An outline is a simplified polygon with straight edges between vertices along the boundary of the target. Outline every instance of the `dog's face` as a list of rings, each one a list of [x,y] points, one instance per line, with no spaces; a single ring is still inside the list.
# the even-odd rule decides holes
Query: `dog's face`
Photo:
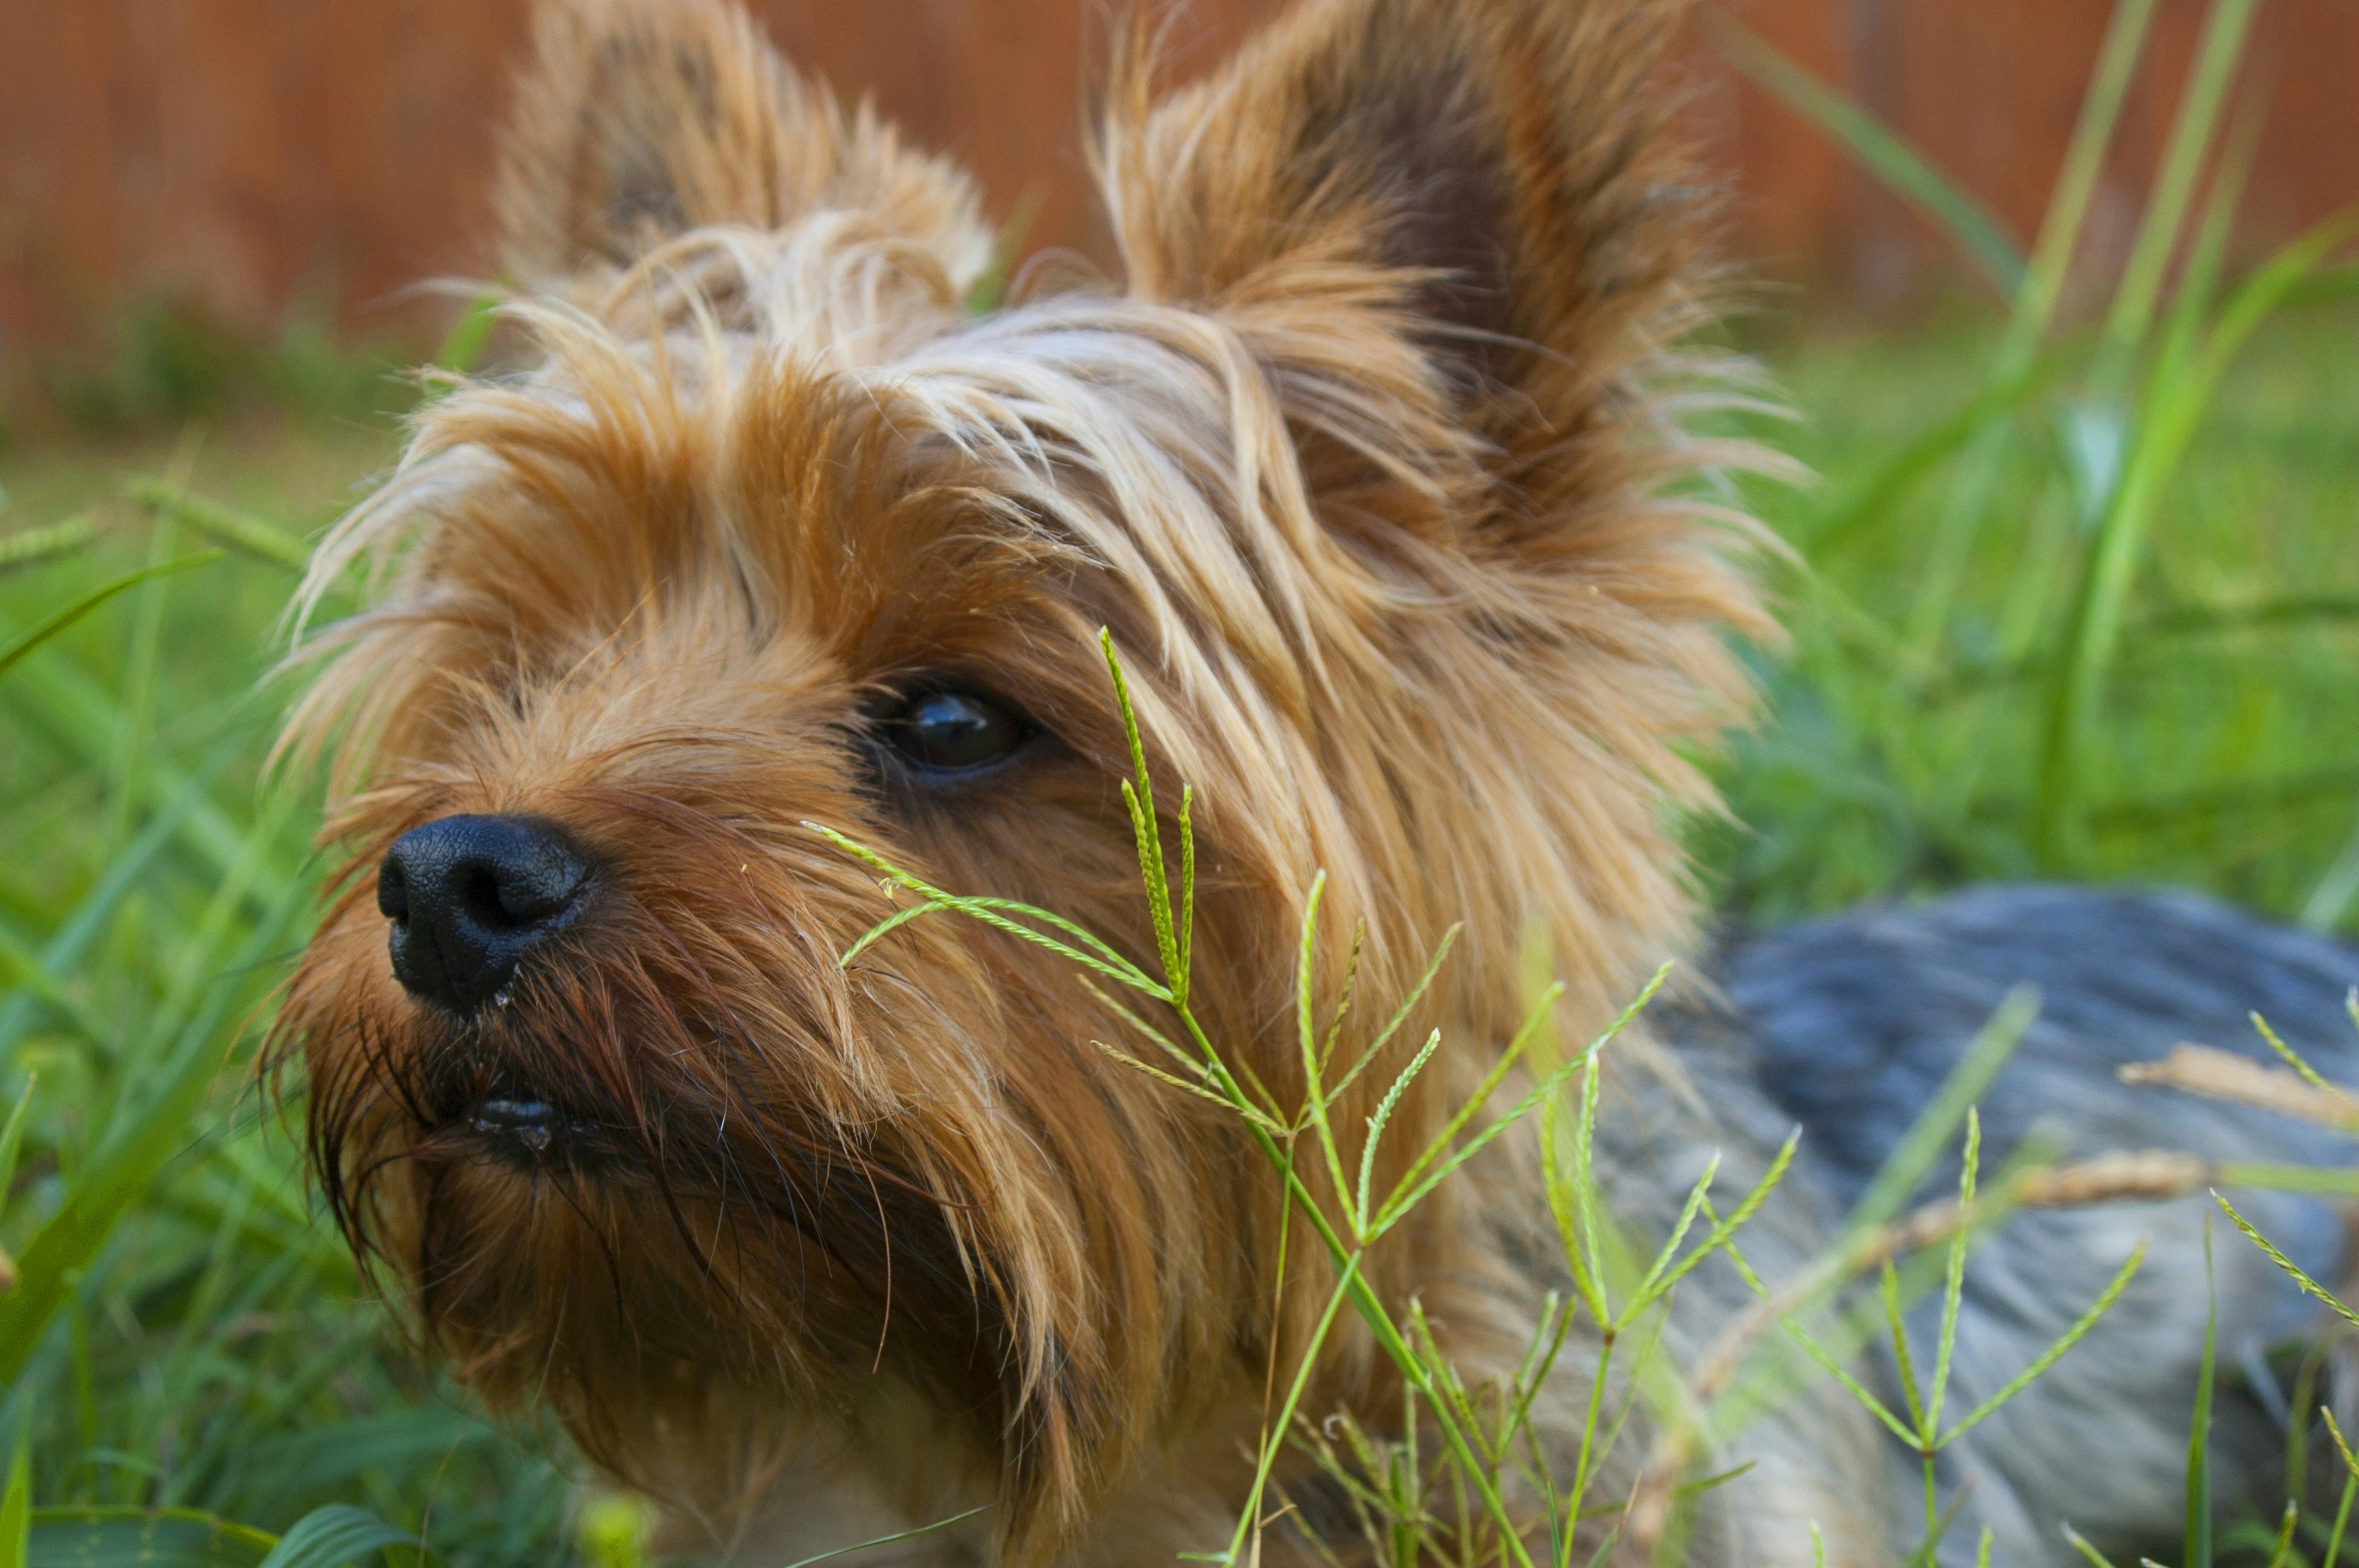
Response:
[[[1120,68],[1098,154],[1122,278],[1039,290],[988,316],[964,307],[992,247],[964,179],[794,79],[741,19],[701,0],[586,0],[548,13],[511,142],[503,211],[531,369],[454,385],[425,411],[405,466],[323,551],[317,583],[374,550],[391,570],[375,607],[343,623],[299,726],[342,735],[330,835],[347,868],[284,1007],[278,1040],[307,1063],[316,1169],[351,1237],[394,1266],[432,1341],[495,1402],[549,1401],[596,1457],[628,1476],[753,1473],[798,1424],[859,1433],[869,1390],[890,1383],[971,1437],[1013,1550],[1045,1548],[1170,1432],[1260,1376],[1276,1210],[1230,1118],[1106,1057],[1138,1037],[1072,965],[974,922],[929,915],[839,961],[895,902],[809,824],[835,827],[944,887],[1048,905],[1145,958],[1154,950],[1119,784],[1128,760],[1097,632],[1123,650],[1167,813],[1191,782],[1201,856],[1195,1006],[1218,1042],[1287,1097],[1297,927],[1313,870],[1331,877],[1319,971],[1331,983],[1363,922],[1362,991],[1380,1018],[1453,921],[1469,934],[1430,1008],[1452,1046],[1395,1122],[1412,1149],[1519,1009],[1518,953],[1538,926],[1572,986],[1571,1028],[1596,1021],[1686,930],[1668,810],[1701,794],[1675,749],[1724,719],[1738,688],[1721,635],[1757,619],[1712,515],[1664,489],[1709,453],[1680,436],[1659,384],[1693,318],[1694,194],[1656,135],[1648,75],[1666,21],[1643,0],[1319,0],[1202,86],[1150,105],[1144,52]],[[1461,1217],[1385,1261],[1397,1291],[1474,1238]]]

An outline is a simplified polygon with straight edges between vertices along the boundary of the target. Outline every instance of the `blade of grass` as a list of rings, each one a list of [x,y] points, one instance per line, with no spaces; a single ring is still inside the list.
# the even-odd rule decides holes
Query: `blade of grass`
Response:
[[[1876,524],[1890,523],[1890,511],[1939,467],[1977,440],[1987,427],[2027,404],[2051,386],[2068,362],[2059,355],[2038,357],[2029,368],[1994,377],[1968,401],[1886,461],[1800,543],[1813,562],[1821,562],[1869,536]]]
[[[147,566],[103,582],[49,616],[0,652],[0,676],[5,675],[38,647],[113,598],[131,589],[160,578],[217,562],[224,557],[220,550],[208,550]]]
[[[1577,1074],[1594,1083],[1603,1049],[1622,1033],[1659,990],[1673,967],[1666,961],[1641,991],[1579,1055],[1541,1078],[1510,1108],[1454,1150],[1448,1146],[1487,1099],[1492,1081],[1469,1099],[1400,1179],[1375,1221],[1372,1235],[1386,1232],[1440,1183],[1524,1118],[1553,1098]],[[1551,991],[1517,1037],[1527,1041],[1538,1027],[1538,1018],[1557,999]]]
[[[190,1141],[193,1121],[214,1083],[215,1055],[205,1048],[234,993],[252,982],[251,967],[274,948],[301,900],[291,888],[270,917],[255,925],[224,978],[215,982],[204,1006],[192,1016],[150,1097],[118,1132],[111,1133],[77,1173],[62,1203],[35,1235],[19,1260],[19,1287],[0,1298],[0,1382],[14,1382],[71,1289],[71,1282],[96,1255],[122,1217],[168,1160]]]
[[[1364,1240],[1365,1202],[1353,1208],[1351,1185],[1346,1180],[1343,1157],[1328,1111],[1327,1098],[1321,1083],[1314,994],[1318,911],[1327,884],[1323,870],[1314,875],[1305,901],[1295,953],[1297,1046],[1304,1074],[1304,1102],[1297,1122],[1308,1120],[1337,1198]],[[1364,1151],[1372,1159],[1373,1141]]]
[[[2062,1538],[2093,1568],[2114,1568],[2114,1564],[2071,1526],[2067,1522],[2061,1526]]]
[[[33,1559],[61,1568],[256,1568],[277,1541],[268,1534],[192,1509],[82,1506],[39,1508],[33,1514]]]
[[[1930,1433],[1939,1432],[1947,1383],[1950,1378],[1962,1301],[1964,1267],[1969,1236],[1962,1227],[1951,1240],[1945,1266],[1940,1319],[1935,1362],[1929,1395],[1925,1429]],[[1958,1200],[1962,1210],[1970,1210],[1975,1201],[1982,1139],[1978,1110],[1968,1109],[1966,1139],[1962,1160]]]
[[[147,824],[140,835],[114,860],[38,956],[45,984],[53,988],[80,960],[124,900],[134,892],[156,858],[179,832],[186,816],[202,801],[204,793],[227,761],[225,750],[208,761],[194,778],[184,781],[178,795]],[[0,1062],[6,1061],[30,1019],[34,997],[26,988],[14,989],[0,1006]]]
[[[25,699],[16,716],[38,725],[93,770],[103,766],[125,718],[121,708],[108,693],[65,659],[45,659],[19,666],[11,695]],[[201,795],[179,806],[191,775],[169,761],[151,756],[134,779],[148,809],[175,811],[176,838],[212,871],[224,870],[243,854],[245,834],[218,806]],[[257,891],[274,894],[295,873],[291,864],[274,865]],[[227,736],[212,757],[224,763],[238,752],[242,737]]]
[[[2337,303],[2359,297],[2359,263],[2348,263],[2321,269],[2306,279],[2288,295],[2287,304],[2291,307]]]
[[[1405,1092],[1441,1046],[1441,1033],[1438,1027],[1387,1088],[1373,1115],[1368,1119],[1353,1199],[1353,1214],[1356,1227],[1364,1234],[1369,1221],[1370,1192],[1376,1153],[1383,1132]]]
[[[2038,1014],[2040,1002],[2037,989],[2021,985],[2010,990],[1968,1046],[1939,1092],[1884,1163],[1846,1219],[1843,1229],[1846,1239],[1893,1218],[1910,1199],[1955,1129],[1983,1097]]]
[[[1283,1136],[1291,1130],[1256,1107],[1236,1107],[1222,1092],[1200,1083],[1191,1083],[1114,1046],[1093,1040],[1093,1045],[1111,1059],[1190,1095],[1229,1108],[1275,1135]]]
[[[1940,1446],[1946,1446],[1994,1413],[2041,1377],[2078,1343],[2109,1310],[2142,1264],[2146,1246],[2142,1240],[2092,1305],[2055,1341],[2018,1374],[1976,1407],[1940,1437]]]
[[[2212,1491],[2209,1475],[2209,1438],[2212,1414],[2217,1331],[2217,1300],[2210,1222],[2207,1213],[2203,1235],[2207,1295],[2207,1314],[2190,1431],[2185,1476],[2186,1523],[2184,1551],[2187,1568],[2212,1568],[2213,1542]]]
[[[1799,1150],[1801,1134],[1799,1129],[1789,1135],[1755,1184],[1724,1219],[1712,1211],[1707,1196],[1702,1206],[1712,1218],[1712,1228],[1695,1249],[1648,1288],[1640,1289],[1620,1316],[1625,1326],[1636,1313],[1669,1291],[1706,1259],[1731,1244],[1735,1232],[1743,1228],[1782,1183]]]
[[[1876,1294],[1883,1309],[1886,1334],[1892,1348],[1896,1372],[1911,1427],[1919,1433],[1919,1444],[1927,1442],[1924,1399],[1913,1358],[1902,1311],[1898,1276],[1891,1259],[1885,1259],[1879,1271]],[[1927,1512],[1929,1527],[1933,1512],[1929,1490]]]
[[[2007,387],[2030,373],[2050,327],[2098,180],[2152,20],[2156,0],[2120,0],[2115,6],[2021,287],[2013,291],[2009,318],[1993,362],[1990,384]],[[1946,628],[2007,441],[2007,418],[2003,411],[1983,426],[1962,460],[1927,546],[1922,583],[1908,612],[1906,635],[1908,653],[1900,673],[1913,681],[1929,668]]]
[[[903,925],[926,915],[947,911],[951,906],[932,901],[922,901],[901,910],[873,926],[843,951],[838,961],[839,968],[849,969],[861,955],[876,943]]]
[[[2212,1194],[2215,1201],[2242,1233],[2259,1249],[2304,1292],[2326,1305],[2354,1327],[2359,1327],[2359,1314],[2334,1294],[2312,1279],[2256,1229],[2216,1190]]]
[[[847,836],[823,825],[807,819],[799,825],[868,864],[925,901],[962,914],[1040,946],[1129,988],[1164,1001],[1171,1000],[1169,990],[1092,934],[1048,910],[1010,901],[954,895],[914,877]],[[1093,951],[1088,951],[1020,923],[1015,915],[1036,920],[1071,935]],[[900,911],[881,925],[902,924]]]
[[[31,1501],[29,1426],[20,1428],[12,1450],[5,1492],[0,1495],[0,1568],[27,1568],[30,1547]]]
[[[48,525],[20,530],[0,537],[0,575],[25,569],[78,551],[95,538],[98,532],[86,514],[78,514]]]
[[[1962,1487],[1953,1495],[1948,1506],[1930,1519],[1925,1537],[1902,1564],[1902,1568],[1935,1568],[1940,1545],[1954,1524],[1966,1498]]]
[[[1185,1006],[1188,977],[1179,968],[1177,925],[1165,863],[1160,821],[1156,809],[1152,779],[1129,687],[1109,628],[1100,628],[1099,639],[1120,712],[1132,764],[1132,777],[1123,781],[1123,794],[1132,817],[1138,858],[1167,984],[1175,1006]]]
[[[1751,80],[1829,135],[1884,182],[1950,233],[2003,297],[2015,296],[2026,276],[2026,263],[2003,225],[1975,196],[1940,173],[1908,142],[1846,97],[1818,80],[1756,34],[1721,13],[1712,16],[1714,40],[1723,57]]]
[[[1671,1267],[1687,1235],[1704,1205],[1720,1169],[1722,1155],[1717,1150],[1707,1162],[1706,1168],[1692,1187],[1666,1238],[1631,1293],[1634,1305],[1652,1299],[1651,1292]],[[1628,1320],[1633,1308],[1625,1306],[1622,1317]]]
[[[2097,705],[2119,642],[2119,630],[2154,507],[2204,406],[2184,395],[2262,124],[2257,108],[2245,116],[2213,180],[2206,209],[2127,440],[2129,457],[2115,460],[2086,488],[2097,539],[2087,552],[2071,611],[2064,659],[2052,665],[2031,838],[2043,864],[2061,870],[2078,857],[2082,838],[2081,762],[2091,747]],[[2117,420],[2131,366],[2148,336],[2161,265],[2170,254],[2192,182],[2194,164],[2209,146],[2219,94],[2203,90],[2207,78],[2221,91],[2242,39],[2241,0],[2218,0],[2173,143],[2165,170],[2093,373],[2095,393],[2087,417]]]
[[[1533,1002],[1524,1021],[1480,1083],[1399,1178],[1383,1210],[1393,1217],[1407,1211],[1401,1194],[1430,1190],[1431,1180],[1421,1180],[1450,1148],[1452,1141],[1484,1107],[1529,1046],[1546,1032],[1554,1009],[1565,988],[1560,983],[1550,983]],[[1604,1044],[1617,1036],[1657,993],[1669,972],[1669,965],[1664,965],[1633,1001],[1584,1052],[1582,1059],[1593,1062]],[[1496,1123],[1451,1157],[1459,1162],[1504,1127]],[[1560,1084],[1567,1066],[1541,1081]]]
[[[259,1568],[338,1568],[394,1544],[415,1544],[415,1538],[389,1524],[373,1513],[350,1505],[332,1504],[312,1510],[291,1526],[274,1546]]]
[[[115,1031],[64,989],[41,965],[38,956],[19,943],[14,935],[0,928],[0,977],[7,980],[10,997],[27,996],[44,1005],[52,1015],[90,1044],[105,1049],[114,1044]]]
[[[101,841],[111,849],[127,839],[138,801],[135,779],[147,754],[152,724],[156,681],[169,605],[168,585],[159,572],[140,584],[133,603],[120,701],[123,720],[115,728],[107,761],[107,803]],[[153,521],[148,544],[150,567],[160,564],[169,556],[178,539],[177,524],[171,517],[159,515]],[[182,440],[173,460],[175,469],[185,468],[192,460],[197,442],[193,434]]]
[[[1424,971],[1409,989],[1399,1007],[1364,1047],[1344,1075],[1325,1089],[1331,1100],[1340,1096],[1365,1070],[1402,1028],[1411,1012],[1424,999],[1463,928],[1454,924],[1444,933]],[[1332,1036],[1324,1050],[1331,1056],[1334,1043]]]
[[[2319,1411],[2346,1473],[2334,1520],[2322,1561],[2323,1568],[2336,1568],[2354,1498],[2359,1496],[2359,1458],[2354,1458],[2331,1408],[2321,1405]]]
[[[2132,453],[2084,566],[2066,634],[2064,655],[2055,663],[2044,708],[2030,842],[2041,863],[2060,869],[2076,852],[2085,816],[2082,769],[2115,650],[2131,586],[2153,514],[2225,372],[2254,331],[2301,278],[2311,273],[2359,222],[2359,211],[2345,211],[2314,227],[2274,255],[2233,294],[2198,348],[2191,325],[2174,338],[2149,377],[2149,401],[2142,407]]]
[[[2205,160],[2212,146],[2217,122],[2242,53],[2257,0],[2215,0],[2189,75],[2141,226],[2107,315],[2092,378],[2093,392],[2101,403],[2118,403],[2126,393],[2137,353],[2153,324],[2156,301]]]
[[[971,285],[965,305],[968,314],[978,317],[991,314],[1002,305],[1024,247],[1046,203],[1046,190],[1037,186],[1025,190],[994,236],[990,260]]]
[[[2281,1515],[2278,1532],[2267,1564],[2267,1568],[2283,1568],[2290,1555],[2294,1535],[2300,1518],[2300,1507],[2289,1498]]]
[[[2007,325],[1994,362],[1993,382],[2003,384],[2029,372],[2050,326],[2102,171],[2156,9],[2156,0],[2117,0],[2043,218],[2022,287],[2014,293]]]
[[[5,1198],[13,1182],[37,1083],[33,1075],[28,1074],[24,1088],[20,1092],[5,1125],[0,1127],[0,1212],[5,1212]]]
[[[2281,1038],[2262,1014],[2252,1011],[2247,1016],[2255,1030],[2276,1055],[2314,1089],[2332,1095],[2349,1095],[2350,1091],[2330,1083],[2298,1052]]]
[[[2078,517],[2091,526],[2104,514],[2122,477],[2129,416],[2125,406],[2136,364],[2153,330],[2165,267],[2176,246],[2199,168],[2212,147],[2216,122],[2251,14],[2245,0],[2223,0],[2214,6],[2148,206],[2103,330],[2085,394],[2072,407],[2074,431],[2083,437],[2075,450],[2103,454],[2083,476]],[[2164,338],[2190,342],[2217,281],[2227,231],[2238,206],[2265,119],[2267,101],[2257,97],[2249,103],[2219,154],[2205,212]]]
[[[2297,924],[2308,930],[2323,933],[2336,931],[2359,896],[2359,821],[2355,821],[2343,847],[2318,879],[2297,917]]]
[[[480,362],[496,324],[502,297],[498,292],[489,291],[471,297],[442,340],[429,362],[439,370],[456,375],[472,372]]]
[[[1265,1521],[1261,1516],[1261,1504],[1276,1458],[1287,1445],[1282,1435],[1289,1430],[1314,1373],[1319,1350],[1325,1341],[1358,1273],[1362,1255],[1355,1253],[1347,1264],[1311,1333],[1283,1403],[1270,1423],[1274,1433],[1263,1443],[1254,1478],[1230,1544],[1226,1560],[1232,1564],[1243,1563],[1247,1537],[1257,1534]]]
[[[994,1505],[984,1504],[909,1530],[830,1550],[789,1563],[786,1568],[811,1568],[815,1564],[873,1547],[892,1544],[936,1533],[987,1510]]]
[[[131,480],[123,487],[126,495],[158,517],[190,526],[218,542],[239,549],[261,560],[299,573],[307,570],[310,553],[307,546],[277,528],[248,514],[199,497],[166,481],[149,478]]]

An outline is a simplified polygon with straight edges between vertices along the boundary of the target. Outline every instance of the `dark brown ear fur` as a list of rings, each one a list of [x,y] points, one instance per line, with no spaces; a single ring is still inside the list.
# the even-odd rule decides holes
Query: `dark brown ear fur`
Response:
[[[1366,267],[1393,271],[1397,308],[1466,403],[1481,435],[1513,449],[1531,438],[1576,434],[1636,359],[1691,328],[1707,193],[1663,124],[1668,108],[1661,59],[1682,7],[1674,0],[1307,0],[1212,78],[1147,110],[1143,69],[1131,72],[1101,156],[1132,288],[1148,297],[1215,308],[1285,292],[1365,285]]]
[[[503,151],[499,194],[504,263],[520,281],[541,282],[627,266],[658,243],[690,230],[718,224],[775,231],[823,208],[854,211],[887,232],[935,250],[954,277],[981,266],[988,249],[971,182],[949,163],[908,150],[864,105],[849,113],[788,67],[742,7],[717,0],[545,0],[536,16],[534,64],[522,77]]]

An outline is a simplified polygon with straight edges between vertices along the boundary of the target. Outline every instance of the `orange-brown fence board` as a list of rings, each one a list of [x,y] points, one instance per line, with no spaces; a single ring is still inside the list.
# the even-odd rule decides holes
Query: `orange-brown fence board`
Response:
[[[480,268],[491,135],[525,32],[526,0],[0,0],[0,356],[36,343],[85,343],[124,302],[159,296],[192,303],[229,323],[265,331],[298,301],[325,302],[360,330],[405,321],[396,291],[421,277]],[[1036,200],[1035,243],[1093,241],[1076,131],[1093,51],[1112,12],[1101,0],[759,0],[756,6],[788,53],[848,92],[871,92],[922,140],[956,151],[979,171],[1002,215]],[[1886,117],[2027,237],[2036,224],[2111,6],[2104,0],[1734,0],[1731,10],[1803,64]],[[1690,114],[1737,190],[1734,245],[1775,270],[1885,291],[1910,287],[1943,256],[1939,242],[1810,128],[1728,70],[1698,38]],[[2359,72],[2359,0],[2265,0],[2245,81],[2272,99],[2246,211],[2256,243],[2359,199],[2359,124],[2348,84]],[[2162,0],[2152,43],[2091,222],[2092,272],[2124,246],[2204,18],[2201,0]],[[1181,68],[1201,68],[1275,6],[1275,0],[1196,0],[1175,25]]]

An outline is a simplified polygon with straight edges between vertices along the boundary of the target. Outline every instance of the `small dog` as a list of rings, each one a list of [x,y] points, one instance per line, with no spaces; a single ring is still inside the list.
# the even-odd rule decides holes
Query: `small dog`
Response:
[[[1666,957],[1701,947],[1675,820],[1711,803],[1689,754],[1747,710],[1732,641],[1773,630],[1746,570],[1758,531],[1690,480],[1761,456],[1683,429],[1724,370],[1691,345],[1713,309],[1710,189],[1666,128],[1659,68],[1676,12],[1654,0],[1307,0],[1209,81],[1157,99],[1145,43],[1123,49],[1093,152],[1121,275],[1034,281],[999,310],[966,308],[995,249],[968,179],[794,74],[723,0],[571,0],[547,7],[507,145],[500,212],[529,369],[455,382],[420,414],[406,460],[321,549],[313,599],[364,555],[385,563],[374,607],[339,625],[292,733],[334,752],[330,840],[349,859],[277,1023],[277,1051],[306,1065],[316,1174],[354,1248],[390,1265],[430,1343],[495,1408],[550,1407],[602,1469],[663,1499],[678,1544],[763,1563],[980,1511],[898,1549],[921,1561],[1154,1564],[1223,1543],[1246,1494],[1272,1369],[1293,1368],[1336,1277],[1299,1245],[1277,1270],[1285,1201],[1238,1118],[1108,1057],[1132,1023],[1066,959],[976,922],[932,916],[843,957],[895,905],[871,871],[806,824],[833,827],[941,887],[1050,907],[1136,956],[1158,951],[1119,784],[1132,765],[1098,631],[1122,650],[1153,777],[1195,786],[1195,1015],[1281,1103],[1300,1094],[1296,959],[1315,868],[1326,900],[1304,970],[1316,996],[1407,997],[1450,926],[1465,933],[1408,1023],[1443,1044],[1391,1111],[1380,1189],[1481,1086],[1526,1014],[1536,945],[1563,978],[1562,1036],[1593,1036]],[[2112,1069],[2189,1036],[2231,1041],[2254,1006],[2332,1071],[2351,1062],[2337,1009],[2354,956],[2201,903],[2024,889],[1838,921],[1703,954],[1721,1001],[1696,987],[1610,1053],[1597,1168],[1630,1226],[1662,1235],[1714,1150],[1741,1193],[1799,1121],[1803,1156],[1744,1242],[1773,1284],[1815,1250],[2012,983],[2039,984],[2047,1007],[1983,1109],[1995,1152],[2060,1111],[2074,1146],[2340,1159],[2326,1133],[2118,1083]],[[2059,1519],[2108,1541],[2169,1530],[2203,1332],[2201,1201],[2042,1214],[1976,1254],[1958,1338],[1957,1398],[1992,1392],[2090,1302],[2142,1234],[2150,1260],[2096,1334],[1940,1463],[1966,1560],[1986,1525],[2000,1562],[2066,1562]],[[1832,1388],[1804,1391],[1734,1441],[1690,1538],[1698,1562],[1802,1563],[1897,1563],[1911,1543],[1916,1461]],[[1433,1192],[1365,1265],[1375,1298],[1422,1316],[1468,1386],[1510,1373],[1563,1275],[1526,1122]],[[1315,1364],[1301,1411],[1407,1437],[1398,1367],[1347,1313]],[[1347,1490],[1288,1450],[1263,1552],[1302,1563],[1359,1551]],[[2235,1238],[2217,1253],[2223,1323],[2264,1338],[2305,1328],[2298,1295]],[[1755,1299],[1724,1259],[1681,1283],[1664,1343],[1694,1355]],[[2222,1396],[2221,1485],[2260,1487],[2273,1448],[2262,1390]],[[2313,1272],[2339,1278],[2341,1234],[2323,1210],[2259,1195],[2247,1209]],[[1544,1449],[1578,1438],[1595,1355],[1567,1351],[1533,1405]],[[1645,1430],[1613,1449],[1591,1495],[1617,1503],[1644,1482]],[[1362,1130],[1391,1071],[1362,1077],[1333,1119]]]

